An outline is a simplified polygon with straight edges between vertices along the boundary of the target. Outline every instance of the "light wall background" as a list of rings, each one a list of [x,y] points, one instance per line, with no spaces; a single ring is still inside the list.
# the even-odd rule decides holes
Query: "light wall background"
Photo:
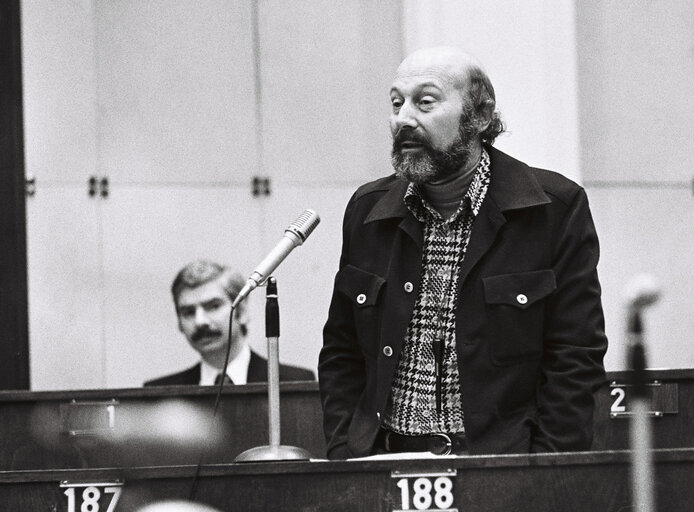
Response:
[[[440,45],[456,46],[469,51],[481,60],[495,87],[498,108],[501,112],[508,131],[497,139],[495,146],[531,165],[556,170],[579,182],[581,178],[576,55],[576,45],[574,5],[572,0],[534,0],[519,2],[508,0],[493,0],[482,2],[447,0],[405,0],[404,5],[403,40],[406,53],[422,47]]]
[[[309,206],[323,217],[317,231],[277,270],[282,318],[281,360],[315,369],[340,243],[342,214],[348,198],[360,183],[390,173],[387,119],[389,83],[402,56],[419,47],[443,44],[466,48],[482,60],[496,88],[498,105],[510,132],[498,138],[497,147],[532,165],[557,170],[586,186],[602,245],[601,276],[610,348],[605,362],[609,371],[625,368],[622,290],[634,273],[649,272],[661,281],[664,297],[645,317],[652,367],[682,368],[694,365],[690,334],[694,330],[692,261],[694,224],[691,85],[694,74],[694,11],[686,0],[673,0],[667,7],[643,0],[622,4],[598,1],[545,0],[476,2],[453,0],[303,0],[289,4],[278,0],[73,0],[24,0],[22,10],[26,170],[37,179],[37,194],[26,202],[29,258],[31,389],[138,387],[144,380],[194,364],[196,356],[178,332],[168,287],[179,267],[198,256],[229,263],[246,275],[279,238],[285,226]],[[263,354],[263,291],[251,296],[251,345]],[[90,176],[109,178],[109,198],[89,198],[86,185]],[[272,194],[254,198],[249,185],[253,176],[270,177]]]

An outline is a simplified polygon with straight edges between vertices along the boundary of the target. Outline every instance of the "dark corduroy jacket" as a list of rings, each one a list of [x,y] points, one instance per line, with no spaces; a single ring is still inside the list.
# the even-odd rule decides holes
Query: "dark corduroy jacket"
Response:
[[[557,173],[532,168],[489,146],[492,179],[485,199],[473,224],[471,237],[459,276],[456,310],[456,341],[466,436],[470,454],[587,450],[592,443],[593,392],[604,380],[603,357],[607,347],[597,271],[598,241],[584,189]],[[392,175],[359,187],[347,205],[343,227],[343,246],[319,360],[319,378],[324,417],[324,428],[330,459],[370,455],[391,392],[391,383],[420,286],[423,225],[413,217],[402,201],[408,183]]]

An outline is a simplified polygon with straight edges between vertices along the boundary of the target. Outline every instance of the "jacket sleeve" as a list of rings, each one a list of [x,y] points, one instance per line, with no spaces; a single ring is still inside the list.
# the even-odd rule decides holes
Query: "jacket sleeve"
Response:
[[[328,457],[332,459],[342,459],[351,457],[347,444],[348,429],[359,399],[365,386],[366,376],[365,361],[357,341],[353,309],[350,301],[339,290],[340,271],[349,263],[348,259],[354,197],[346,208],[343,224],[343,243],[338,274],[336,278],[327,321],[323,333],[323,346],[320,353],[318,366],[319,384],[323,413],[324,432],[327,443]]]
[[[607,348],[597,269],[599,254],[598,239],[584,190],[578,188],[555,235],[553,266],[558,287],[546,305],[540,381],[538,389],[538,419],[531,445],[531,452],[589,450],[591,446],[594,403],[593,393],[605,380],[603,357]]]

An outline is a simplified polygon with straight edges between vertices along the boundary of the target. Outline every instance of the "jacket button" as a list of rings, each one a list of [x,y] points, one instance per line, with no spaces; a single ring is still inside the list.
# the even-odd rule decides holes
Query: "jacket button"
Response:
[[[404,284],[404,289],[407,293],[411,293],[413,290],[413,284],[409,281]]]
[[[362,293],[357,296],[356,300],[359,305],[364,304],[366,301],[366,295]]]
[[[383,350],[383,354],[387,357],[391,357],[393,353],[393,351],[391,347],[389,346],[384,346]]]
[[[526,295],[524,294],[518,294],[516,298],[516,299],[518,303],[523,305],[527,303],[528,301],[528,299]]]
[[[377,412],[377,418],[379,422],[381,418],[381,416],[380,412]]]

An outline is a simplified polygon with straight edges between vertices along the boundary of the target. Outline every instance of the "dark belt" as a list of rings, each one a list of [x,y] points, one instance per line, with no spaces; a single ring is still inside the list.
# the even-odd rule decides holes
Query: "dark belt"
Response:
[[[389,430],[381,429],[377,441],[377,446],[388,452],[394,453],[405,452],[423,452],[428,451],[437,455],[448,455],[452,453],[463,453],[467,451],[467,447],[464,434],[435,433],[424,435],[410,436],[399,434]]]

